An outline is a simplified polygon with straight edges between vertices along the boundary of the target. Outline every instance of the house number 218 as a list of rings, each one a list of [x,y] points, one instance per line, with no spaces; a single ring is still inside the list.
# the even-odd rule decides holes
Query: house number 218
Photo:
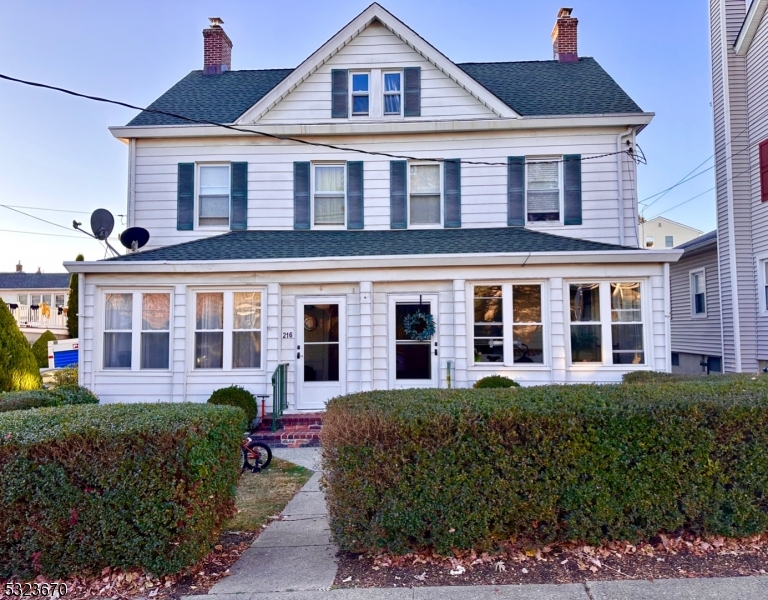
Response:
[[[291,331],[287,332],[283,332],[282,337],[284,339],[292,339],[293,337],[293,332]]]

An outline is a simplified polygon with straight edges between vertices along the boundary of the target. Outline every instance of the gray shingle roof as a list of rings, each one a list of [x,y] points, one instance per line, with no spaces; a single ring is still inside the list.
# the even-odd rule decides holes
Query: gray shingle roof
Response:
[[[516,112],[524,116],[544,116],[643,112],[640,108],[602,68],[593,58],[583,57],[574,63],[560,63],[556,61],[506,62],[486,63],[464,63],[457,65]],[[192,118],[223,123],[232,123],[294,70],[292,69],[230,71],[219,75],[203,75],[202,71],[192,71],[148,107],[163,110]],[[189,123],[182,119],[150,113],[144,111],[129,122],[127,126],[172,125]]]
[[[25,273],[13,272],[11,273],[0,273],[0,289],[29,289],[52,290],[65,289],[69,288],[70,273]]]
[[[687,251],[691,251],[708,245],[717,243],[717,230],[714,230],[675,247],[675,249]]]
[[[638,250],[633,248],[559,236],[518,227],[500,228],[474,228],[458,229],[335,231],[253,230],[231,232],[221,235],[109,259],[113,261],[166,261],[255,260],[373,256],[431,255],[440,254],[575,252]]]

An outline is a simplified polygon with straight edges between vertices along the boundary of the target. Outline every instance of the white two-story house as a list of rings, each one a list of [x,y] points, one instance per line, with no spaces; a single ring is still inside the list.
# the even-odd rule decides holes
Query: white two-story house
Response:
[[[576,18],[562,8],[552,33],[555,60],[456,64],[377,3],[369,6],[295,69],[231,70],[232,43],[216,18],[204,33],[204,68],[187,75],[127,125],[110,130],[129,147],[128,220],[151,233],[149,244],[137,252],[105,261],[65,263],[69,270],[80,274],[80,378],[105,401],[205,401],[216,388],[237,383],[256,393],[270,393],[272,373],[285,368],[289,411],[319,410],[332,396],[364,390],[416,387],[467,387],[488,374],[504,374],[524,384],[618,381],[628,370],[670,370],[669,265],[681,254],[677,249],[639,249],[635,136],[652,120],[593,59],[578,56]]]

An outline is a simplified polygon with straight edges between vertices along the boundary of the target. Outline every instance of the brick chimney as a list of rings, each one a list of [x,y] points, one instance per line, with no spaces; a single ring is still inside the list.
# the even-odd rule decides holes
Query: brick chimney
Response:
[[[577,33],[578,19],[571,17],[572,8],[561,8],[558,13],[557,19],[551,35],[553,43],[553,49],[554,59],[560,62],[578,62]]]
[[[19,261],[17,265],[16,266],[16,272],[19,273],[23,272],[23,267],[21,262]]]
[[[209,75],[220,74],[231,69],[231,58],[232,42],[222,28],[223,20],[217,17],[208,18],[211,23],[210,27],[203,30],[204,46],[204,74]]]

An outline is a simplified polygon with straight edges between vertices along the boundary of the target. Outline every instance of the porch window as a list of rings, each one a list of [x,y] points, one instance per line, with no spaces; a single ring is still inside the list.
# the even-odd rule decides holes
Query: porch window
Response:
[[[148,293],[142,295],[141,353],[141,369],[169,369],[170,330],[170,295],[166,293]]]
[[[346,189],[345,184],[345,165],[314,165],[314,224],[322,226],[327,225],[343,226],[345,222]]]
[[[230,165],[199,165],[198,225],[204,227],[228,227],[230,215]]]
[[[257,292],[235,292],[233,304],[233,327],[232,340],[233,368],[259,368],[261,364],[261,294]]]
[[[441,221],[441,170],[439,164],[410,164],[409,201],[409,217],[410,225],[439,225]]]
[[[538,284],[500,284],[496,285],[474,285],[474,363],[505,364],[509,366],[513,364],[544,364],[544,330],[542,311],[542,286]]]
[[[105,296],[104,352],[104,369],[130,369],[132,361],[132,332],[133,310],[133,293],[110,293]]]
[[[195,339],[195,369],[222,369],[223,361],[224,297],[223,293],[198,293],[196,300]]]
[[[611,301],[611,331],[613,358],[613,364],[644,364],[643,339],[643,331],[641,303],[640,283],[610,283]]]
[[[570,284],[571,348],[572,362],[602,362],[602,342],[600,300],[600,284]]]

